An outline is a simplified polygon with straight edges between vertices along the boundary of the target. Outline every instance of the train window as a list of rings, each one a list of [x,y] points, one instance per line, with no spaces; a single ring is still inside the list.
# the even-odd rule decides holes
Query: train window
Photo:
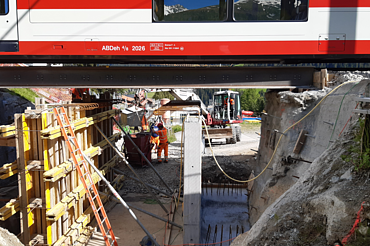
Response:
[[[286,20],[297,21],[307,21],[308,5],[308,0],[234,0],[234,19],[237,21],[282,21]]]
[[[153,17],[154,21],[175,22],[192,22],[215,21],[223,21],[227,19],[227,0],[153,0]]]
[[[9,10],[8,9],[8,0],[0,0],[0,15],[4,15],[8,14]]]

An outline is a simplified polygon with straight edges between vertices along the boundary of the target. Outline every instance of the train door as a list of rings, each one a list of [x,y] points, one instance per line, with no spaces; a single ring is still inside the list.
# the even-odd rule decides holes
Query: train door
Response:
[[[18,34],[17,17],[16,4],[16,0],[0,0],[0,52],[14,52],[18,51]]]

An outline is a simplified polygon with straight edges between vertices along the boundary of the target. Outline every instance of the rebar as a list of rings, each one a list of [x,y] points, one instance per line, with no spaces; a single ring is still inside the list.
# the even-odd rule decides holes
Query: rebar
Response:
[[[209,224],[206,236],[206,240],[207,246],[210,238],[211,230],[211,225]]]
[[[130,134],[127,134],[122,127],[117,121],[114,117],[112,118],[117,125],[121,130],[126,137],[127,135],[127,137],[132,144],[136,149],[138,152],[152,169],[158,177],[170,192],[171,193],[173,193],[172,189],[169,186],[164,180],[158,172],[144,154],[134,142],[131,137]]]
[[[140,181],[142,183],[149,193],[158,203],[167,214],[168,214],[168,211],[161,201],[155,196],[151,189],[149,189],[149,188],[138,175],[136,172],[126,159],[122,154],[122,153],[118,151],[116,146],[114,146],[111,142],[101,130],[97,125],[94,125],[96,128],[102,135],[115,151],[119,156],[125,163],[134,174]]]
[[[215,230],[213,238],[213,244],[215,244],[217,240],[217,224],[215,227]]]

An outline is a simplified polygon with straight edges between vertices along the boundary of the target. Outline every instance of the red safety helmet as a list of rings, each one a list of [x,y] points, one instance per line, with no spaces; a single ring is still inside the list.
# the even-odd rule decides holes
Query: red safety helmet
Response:
[[[158,126],[160,128],[164,127],[163,126],[163,124],[162,123],[158,123],[157,127]]]

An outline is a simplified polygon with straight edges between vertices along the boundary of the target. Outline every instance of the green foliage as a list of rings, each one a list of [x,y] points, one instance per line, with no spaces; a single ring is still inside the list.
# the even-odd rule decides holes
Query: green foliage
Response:
[[[149,198],[145,200],[144,203],[147,204],[158,204],[158,203],[155,199],[151,199]]]
[[[195,92],[206,106],[210,105],[209,104],[209,99],[212,99],[213,97],[214,92],[216,92],[220,90],[221,89],[194,89]]]
[[[242,111],[243,110],[252,111],[257,113],[262,112],[265,106],[265,100],[264,96],[266,91],[266,89],[236,89],[235,91],[239,92],[240,96],[240,102]],[[221,89],[196,89],[195,92],[200,98],[205,105],[208,106],[209,99],[213,98],[214,91],[215,93]]]
[[[370,245],[370,229],[368,229],[366,235],[363,235],[357,231],[359,230],[357,228],[355,231],[355,236],[352,236],[348,244],[345,245],[350,246],[359,246]],[[360,225],[361,227],[361,222]]]
[[[158,100],[162,99],[163,98],[167,98],[171,100],[174,100],[174,97],[167,91],[159,91],[155,93],[152,98]]]
[[[174,133],[182,131],[182,126],[180,125],[176,125],[172,127],[172,129]]]
[[[241,130],[243,133],[254,132],[260,132],[261,124],[261,123],[254,122],[248,123],[250,122],[244,122],[240,124],[241,128]]]
[[[266,91],[266,89],[239,89],[235,91],[238,91],[240,94],[240,99],[241,109],[244,110],[250,111],[257,112],[257,113],[262,112],[265,106],[265,100],[264,96]]]
[[[355,143],[349,147],[349,154],[340,156],[345,161],[354,164],[356,171],[365,170],[370,170],[370,117],[366,116],[364,119],[360,118],[359,121],[359,127],[356,133],[354,140]]]
[[[169,143],[172,143],[176,141],[177,139],[174,133],[173,129],[169,131],[168,131],[167,135],[167,139]]]
[[[147,98],[153,98],[153,97],[155,94],[155,92],[148,92],[147,94]]]
[[[13,95],[16,95],[25,99],[33,103],[35,103],[35,98],[39,96],[36,93],[30,89],[26,88],[12,88],[11,90],[10,88],[8,92]]]

